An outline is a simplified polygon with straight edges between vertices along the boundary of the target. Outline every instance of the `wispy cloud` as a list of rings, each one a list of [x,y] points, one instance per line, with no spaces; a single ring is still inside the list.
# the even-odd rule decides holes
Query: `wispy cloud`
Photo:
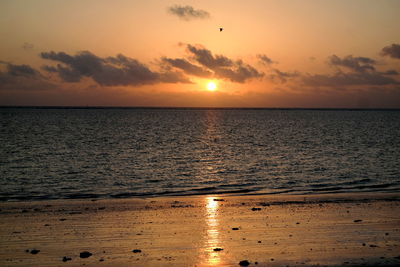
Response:
[[[26,42],[22,45],[22,48],[25,50],[32,50],[34,47],[34,45],[30,43]]]
[[[341,58],[335,55],[333,55],[329,57],[329,62],[332,66],[343,67],[344,67],[357,72],[374,71],[375,69],[374,64],[376,64],[376,61],[370,58],[366,57],[354,57],[351,55]]]
[[[314,74],[312,75],[308,74],[303,76],[302,79],[305,85],[319,87],[319,86],[332,87],[341,87],[359,85],[375,86],[394,85],[399,85],[400,83],[394,79],[383,74],[376,72],[368,73],[370,72],[357,73],[359,72],[347,73],[340,72],[333,74],[329,75],[319,74]]]
[[[264,54],[258,54],[257,57],[261,63],[268,66],[274,63],[277,63],[275,62],[269,57]]]
[[[191,6],[188,5],[184,6],[179,5],[175,5],[168,8],[168,12],[173,15],[177,16],[181,19],[187,21],[194,19],[206,19],[210,17],[210,13],[206,11],[201,9],[196,9]]]

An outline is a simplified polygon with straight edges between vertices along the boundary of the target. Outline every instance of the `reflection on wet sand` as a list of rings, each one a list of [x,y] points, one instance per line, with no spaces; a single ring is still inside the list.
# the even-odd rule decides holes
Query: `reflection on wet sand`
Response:
[[[204,200],[206,200],[206,208],[205,212],[206,224],[207,228],[206,235],[205,249],[206,257],[206,264],[210,266],[216,266],[221,264],[220,252],[214,250],[215,248],[219,248],[221,246],[219,236],[219,224],[218,211],[219,201],[214,201],[214,197],[208,197]]]

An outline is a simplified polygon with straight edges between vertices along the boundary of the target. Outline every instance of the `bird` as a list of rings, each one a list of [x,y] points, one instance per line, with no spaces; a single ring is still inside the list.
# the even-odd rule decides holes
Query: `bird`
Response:
[[[219,31],[222,32],[223,30],[222,26],[221,28],[220,26]]]

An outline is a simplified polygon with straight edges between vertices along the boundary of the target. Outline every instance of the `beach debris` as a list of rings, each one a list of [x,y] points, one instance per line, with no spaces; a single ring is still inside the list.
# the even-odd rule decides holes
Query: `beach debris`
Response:
[[[103,262],[105,260],[102,258],[98,260],[101,262]]]
[[[98,210],[103,210],[107,207],[99,207]]]
[[[87,251],[84,251],[80,253],[80,258],[87,258],[93,255],[93,254]]]
[[[262,241],[258,241],[258,243],[262,243]]]
[[[372,247],[371,248],[379,247],[376,245],[372,244],[368,246]]]
[[[250,210],[255,211],[260,211],[261,209],[262,208],[258,208],[254,207]]]
[[[131,251],[134,253],[139,253],[143,252],[139,249],[135,249]]]
[[[366,243],[362,243],[362,246],[366,246]]]
[[[224,249],[220,248],[214,248],[213,251],[222,251]]]
[[[242,266],[249,266],[250,264],[251,263],[247,260],[243,260],[239,262],[239,265]]]
[[[40,251],[41,250],[33,249],[29,252],[34,255],[39,253]]]
[[[352,221],[356,223],[358,222],[362,222],[362,220],[361,219],[357,219],[357,220]]]
[[[71,261],[72,259],[72,258],[64,256],[62,259],[63,262]]]
[[[232,230],[239,230],[239,227],[233,227]]]
[[[226,201],[223,199],[213,199],[213,201]]]
[[[64,221],[68,219],[65,218],[60,218],[59,221]]]
[[[269,203],[261,202],[258,204],[261,206],[270,206],[270,204]]]

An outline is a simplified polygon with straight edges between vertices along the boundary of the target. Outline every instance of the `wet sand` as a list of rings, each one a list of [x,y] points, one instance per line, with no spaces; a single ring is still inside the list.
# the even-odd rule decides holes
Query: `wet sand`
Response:
[[[0,266],[239,266],[239,262],[246,260],[253,266],[400,266],[400,195],[359,195],[284,196],[203,196],[133,199],[80,200],[67,200],[0,203]],[[90,252],[87,258],[80,258],[80,252]]]

